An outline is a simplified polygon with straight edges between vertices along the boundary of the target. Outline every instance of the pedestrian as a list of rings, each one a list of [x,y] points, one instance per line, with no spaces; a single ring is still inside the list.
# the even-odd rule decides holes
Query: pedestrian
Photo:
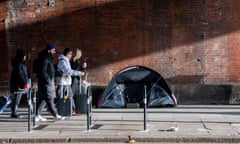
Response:
[[[73,52],[72,59],[70,61],[71,67],[73,70],[77,70],[81,71],[82,69],[81,63],[80,60],[82,56],[82,50],[77,48],[77,50],[76,48]],[[79,78],[80,77],[76,77],[78,80]],[[75,77],[74,75],[73,78],[76,78]]]
[[[58,98],[62,98],[64,94],[68,94],[66,95],[70,98],[72,105],[72,114],[76,114],[75,109],[75,104],[73,99],[73,95],[71,86],[72,84],[72,80],[71,76],[75,76],[79,77],[84,75],[86,73],[79,71],[81,70],[74,70],[71,68],[70,61],[72,57],[72,50],[69,48],[65,48],[63,52],[63,54],[59,55],[58,59],[58,63],[57,68],[58,73],[62,73],[58,76],[57,77],[57,86],[58,84],[57,92]]]
[[[79,111],[79,102],[76,102],[80,99],[79,98],[83,92],[84,88],[83,87],[83,79],[82,81],[81,77],[77,76],[72,76],[72,82],[71,89],[72,87],[73,96],[76,107],[76,109],[77,113],[81,113]],[[86,60],[87,60],[86,58],[82,64],[80,60],[82,56],[82,50],[78,48],[74,50],[73,53],[72,59],[70,61],[71,66],[73,70],[85,71],[85,70],[87,66]],[[85,77],[87,75],[86,71],[85,73]],[[87,80],[86,78],[85,80]]]
[[[29,76],[28,77],[27,67],[25,63],[27,58],[26,53],[25,51],[18,49],[15,57],[12,61],[11,64],[13,68],[11,73],[10,80],[10,91],[13,96],[12,99],[11,109],[11,113],[10,117],[13,118],[21,118],[22,116],[17,113],[18,107],[22,97],[23,93],[15,93],[18,92],[21,90],[29,88],[28,82]]]
[[[55,71],[53,61],[53,57],[56,52],[56,49],[54,45],[52,44],[48,44],[43,52],[43,54],[39,61],[39,65],[40,71],[38,81],[38,98],[36,115],[35,120],[38,121],[46,121],[47,119],[41,116],[40,113],[43,110],[42,101],[45,101],[47,105],[50,110],[51,114],[54,116],[54,120],[63,120],[64,118],[63,116],[59,115],[56,108],[54,102],[55,97],[56,99],[55,80]]]
[[[71,60],[70,59],[71,68],[74,70],[82,71],[81,62],[80,64],[80,59],[82,56],[82,51],[79,49],[77,49],[73,51],[73,56]],[[73,100],[76,105],[75,98],[76,97],[80,95],[80,81],[81,83],[80,78],[82,77],[76,76],[72,76],[72,84],[71,86],[73,94]]]

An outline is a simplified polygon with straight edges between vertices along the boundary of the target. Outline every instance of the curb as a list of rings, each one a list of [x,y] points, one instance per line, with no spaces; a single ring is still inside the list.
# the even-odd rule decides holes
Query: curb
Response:
[[[90,143],[88,142],[100,143],[104,142],[118,143],[116,142],[126,143],[130,140],[129,139],[128,137],[118,137],[120,138],[112,137],[107,137],[99,138],[101,137],[95,138],[88,137],[86,138],[66,137],[64,138],[4,138],[0,139],[0,143],[72,143],[83,142]],[[191,143],[189,142],[196,143],[240,143],[240,138],[238,137],[193,137],[185,136],[187,137],[182,137],[156,138],[146,138],[134,137],[130,138],[133,139],[137,142],[146,143],[154,143],[158,142],[172,143]]]

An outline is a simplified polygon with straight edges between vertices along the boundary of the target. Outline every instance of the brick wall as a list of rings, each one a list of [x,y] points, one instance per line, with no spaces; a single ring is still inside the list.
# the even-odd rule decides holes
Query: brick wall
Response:
[[[163,75],[169,82],[178,84],[185,83],[205,83],[209,84],[238,83],[240,79],[239,73],[240,69],[238,54],[240,50],[238,47],[240,42],[238,30],[240,18],[239,13],[239,4],[237,0],[194,0],[190,1],[186,0],[181,1],[177,0],[87,0],[80,1],[74,0],[54,0],[49,5],[49,0],[6,0],[0,3],[0,26],[1,58],[7,63],[1,63],[0,80],[6,83],[11,69],[9,62],[14,55],[17,47],[29,51],[31,58],[28,63],[30,68],[33,59],[46,43],[55,43],[60,54],[64,47],[77,48],[83,49],[83,57],[88,57],[90,80],[93,84],[99,85],[106,84],[116,72],[125,67],[131,65],[144,65],[157,71]]]
[[[6,31],[5,31],[6,29],[5,24],[7,16],[7,2],[5,1],[0,2],[0,86],[2,86],[7,87],[8,85],[8,80],[7,82],[8,76],[8,70],[7,72],[8,67],[8,63],[9,61],[7,56],[8,56],[7,44]]]

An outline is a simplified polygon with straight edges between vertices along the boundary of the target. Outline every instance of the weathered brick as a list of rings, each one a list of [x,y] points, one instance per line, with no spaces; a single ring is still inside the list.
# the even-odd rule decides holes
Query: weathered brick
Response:
[[[0,64],[0,80],[7,82],[11,68],[9,62],[14,55],[17,48],[25,49],[30,53],[33,59],[42,48],[48,43],[55,43],[59,54],[65,47],[80,48],[83,50],[83,58],[88,57],[90,81],[98,85],[106,84],[116,72],[125,67],[131,65],[144,65],[153,69],[161,73],[165,78],[173,83],[236,83],[240,82],[240,59],[238,55],[240,51],[239,46],[240,41],[238,32],[240,19],[239,13],[240,11],[238,0],[199,0],[185,1],[173,0],[169,1],[163,0],[149,0],[129,1],[107,0],[70,0],[66,1],[60,0],[55,0],[55,7],[50,7],[47,0],[20,0],[18,1],[12,0],[0,2],[0,25],[1,61],[6,59],[7,63]],[[32,59],[28,65],[31,66]]]

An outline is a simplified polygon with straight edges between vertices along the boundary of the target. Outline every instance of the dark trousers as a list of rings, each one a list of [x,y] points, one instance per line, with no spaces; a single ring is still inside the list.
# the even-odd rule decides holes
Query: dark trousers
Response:
[[[52,114],[52,115],[56,117],[58,113],[57,112],[56,108],[55,107],[54,98],[44,97],[39,97],[37,104],[37,108],[36,115],[41,115],[41,113],[43,110],[46,104],[47,104],[47,106],[50,110]]]
[[[13,114],[17,114],[18,107],[21,100],[21,98],[23,94],[13,94],[12,98],[11,109],[11,113]]]
[[[36,114],[39,115],[40,115],[45,105],[44,103],[45,101],[47,105],[51,112],[54,117],[56,117],[58,114],[54,101],[55,97],[56,99],[56,94],[54,80],[50,80],[52,81],[48,83],[44,83],[44,82],[39,80],[38,83],[38,98]]]

